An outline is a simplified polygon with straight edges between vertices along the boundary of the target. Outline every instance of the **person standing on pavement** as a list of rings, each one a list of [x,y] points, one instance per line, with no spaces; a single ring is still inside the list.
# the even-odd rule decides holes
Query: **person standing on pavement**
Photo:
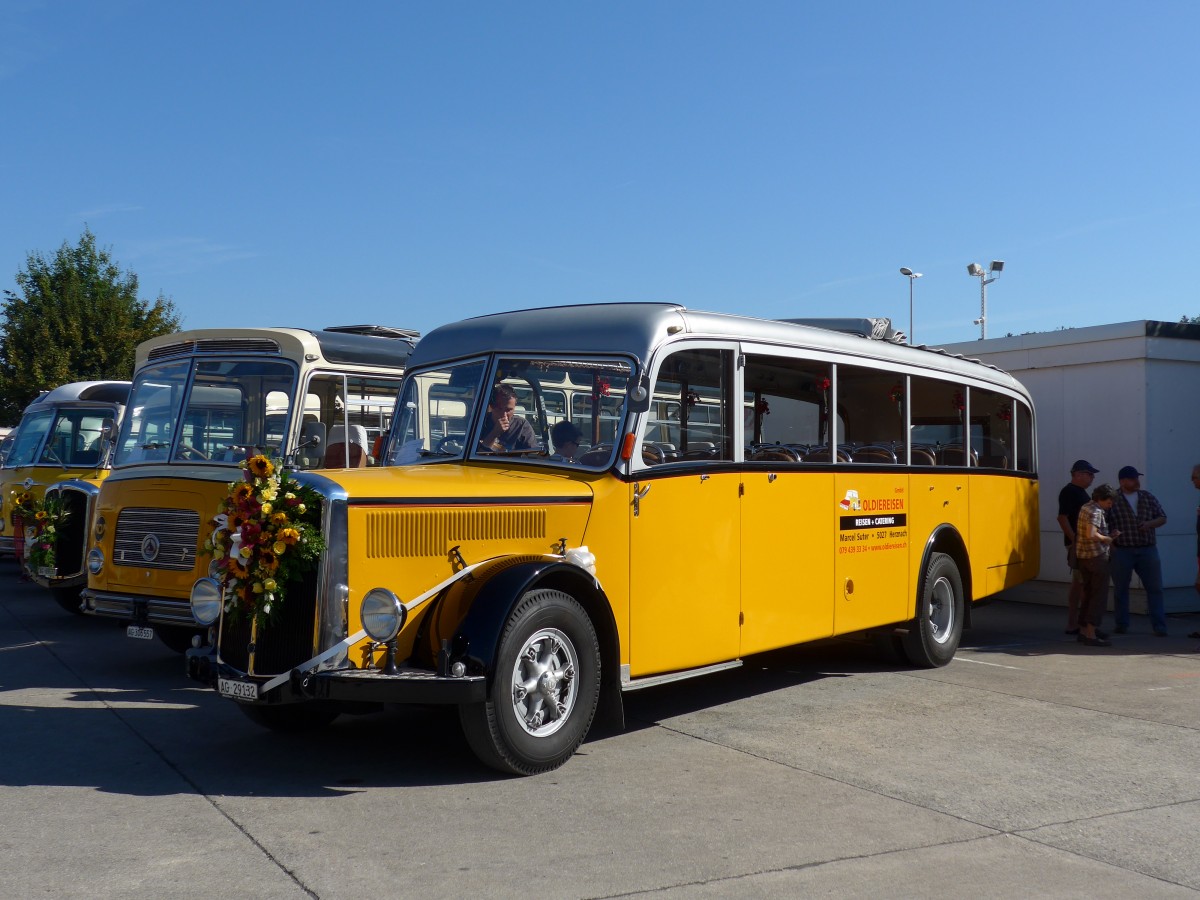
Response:
[[[1091,500],[1082,507],[1077,521],[1076,536],[1076,554],[1083,587],[1079,610],[1079,642],[1089,646],[1112,646],[1106,634],[1098,629],[1107,607],[1109,572],[1109,548],[1120,532],[1109,533],[1106,512],[1112,508],[1117,493],[1109,484],[1103,484],[1092,491]]]
[[[1110,567],[1114,588],[1115,633],[1126,633],[1130,625],[1129,591],[1132,574],[1137,572],[1145,591],[1154,636],[1165,637],[1167,633],[1160,557],[1157,550],[1155,531],[1167,522],[1167,516],[1157,498],[1149,491],[1141,490],[1140,479],[1142,475],[1134,466],[1124,466],[1118,472],[1120,491],[1108,513],[1110,532],[1119,533],[1112,545]]]
[[[1059,492],[1057,521],[1064,535],[1068,566],[1071,571],[1071,581],[1068,596],[1068,606],[1066,634],[1076,634],[1080,633],[1079,610],[1083,586],[1083,576],[1076,561],[1076,529],[1081,508],[1089,501],[1088,489],[1094,480],[1094,475],[1099,471],[1086,460],[1080,458],[1071,467],[1071,481]]]

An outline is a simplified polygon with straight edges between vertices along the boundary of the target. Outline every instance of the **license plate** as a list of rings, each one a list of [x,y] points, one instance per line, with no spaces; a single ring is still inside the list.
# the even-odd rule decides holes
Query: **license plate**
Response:
[[[246,700],[258,700],[258,683],[222,678],[218,678],[218,691],[222,696],[233,699]]]
[[[154,639],[155,635],[153,628],[133,625],[129,625],[126,631],[127,637],[139,639],[150,640]]]

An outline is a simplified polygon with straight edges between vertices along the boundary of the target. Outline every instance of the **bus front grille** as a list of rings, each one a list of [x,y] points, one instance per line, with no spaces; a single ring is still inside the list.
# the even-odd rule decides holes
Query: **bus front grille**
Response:
[[[219,643],[220,661],[241,671],[260,676],[269,676],[286,672],[315,656],[316,576],[314,572],[308,579],[288,582],[284,597],[274,612],[262,626],[252,629],[248,615],[227,612],[223,615]],[[253,668],[249,665],[253,651]]]
[[[200,515],[193,510],[145,508],[125,508],[119,514],[114,540],[113,561],[114,565],[178,571],[192,571],[195,567]]]

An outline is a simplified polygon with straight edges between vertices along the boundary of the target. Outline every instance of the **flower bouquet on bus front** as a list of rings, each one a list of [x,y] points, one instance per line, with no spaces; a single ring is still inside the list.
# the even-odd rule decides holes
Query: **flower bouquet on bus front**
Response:
[[[58,533],[71,514],[59,496],[52,496],[45,499],[32,517],[33,532],[28,553],[28,563],[31,571],[45,577],[54,577],[57,573],[56,557]]]
[[[242,462],[243,480],[229,484],[229,491],[211,524],[214,529],[205,544],[205,552],[213,555],[219,566],[217,577],[221,585],[225,612],[233,617],[246,616],[261,625],[280,609],[285,601],[288,584],[315,569],[325,545],[319,529],[320,499],[313,491],[296,483],[286,471],[279,471],[270,459],[260,453]]]

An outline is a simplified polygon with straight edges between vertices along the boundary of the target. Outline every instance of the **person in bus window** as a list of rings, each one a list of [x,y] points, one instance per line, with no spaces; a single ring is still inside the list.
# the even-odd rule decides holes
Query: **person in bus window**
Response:
[[[579,440],[581,436],[577,428],[568,420],[564,419],[554,425],[551,430],[551,438],[556,453],[568,461],[574,461],[579,454]]]
[[[517,399],[514,390],[510,386],[502,384],[496,386],[492,391],[487,408],[483,434],[480,439],[480,450],[494,452],[517,450],[537,449],[538,444],[534,430],[525,418],[516,414]]]

